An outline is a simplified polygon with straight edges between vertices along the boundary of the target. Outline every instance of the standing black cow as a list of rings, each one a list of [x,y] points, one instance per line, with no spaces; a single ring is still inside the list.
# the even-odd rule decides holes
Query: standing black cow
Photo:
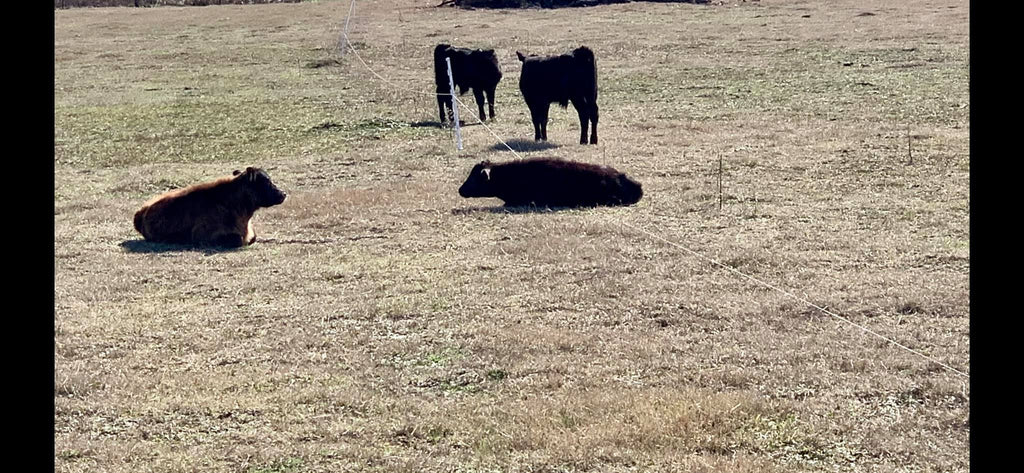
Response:
[[[465,93],[467,89],[472,89],[479,108],[479,117],[483,122],[487,119],[484,109],[484,94],[486,93],[491,119],[495,118],[494,105],[494,96],[496,87],[503,75],[500,71],[497,57],[493,49],[485,50],[477,50],[453,47],[447,44],[438,44],[434,51],[434,65],[436,89],[441,122],[446,123],[446,107],[448,119],[453,119],[452,100],[446,62],[446,58],[450,58],[453,81],[460,95]]]
[[[586,144],[588,123],[593,123],[589,143],[597,145],[597,126],[598,120],[596,59],[592,51],[585,46],[576,49],[569,54],[543,57],[535,55],[525,56],[517,51],[517,56],[523,64],[519,84],[523,96],[530,110],[535,131],[535,140],[547,140],[546,128],[550,103],[556,102],[564,108],[571,102],[578,113],[581,125],[580,144]]]

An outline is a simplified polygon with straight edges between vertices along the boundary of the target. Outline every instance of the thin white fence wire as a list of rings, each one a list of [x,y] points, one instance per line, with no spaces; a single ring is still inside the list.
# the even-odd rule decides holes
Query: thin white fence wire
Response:
[[[457,96],[455,99],[464,108],[463,112],[469,112],[473,117],[477,118],[477,122],[481,125],[489,132],[503,145],[510,151],[519,159],[523,159],[523,157],[517,152],[495,132],[482,120],[474,113],[471,108],[466,106]]]
[[[638,232],[671,245],[703,260],[723,268],[748,280],[778,292],[794,300],[807,305],[829,316],[846,323],[906,351],[938,365],[957,375],[969,378],[969,374],[955,368],[932,357],[889,338],[796,295],[740,271],[734,268],[707,257],[682,245],[627,222],[619,221],[618,223],[626,226]],[[349,40],[347,33],[349,21],[354,7],[355,0],[351,1],[349,16],[346,20],[343,36],[345,43],[368,71],[383,82],[395,88],[423,95],[435,96],[440,95],[453,95],[441,93],[426,93],[397,85],[377,73],[361,58]],[[518,158],[523,158],[471,110],[457,96],[453,96],[454,101],[459,104],[467,111],[497,139]]]
[[[349,48],[360,63],[375,77],[394,88],[419,95],[438,97],[436,96],[453,96],[453,106],[455,106],[455,102],[463,107],[463,112],[467,112],[481,125],[518,159],[524,158],[506,142],[499,135],[468,107],[465,104],[459,97],[449,93],[441,93],[437,92],[431,93],[398,85],[379,74],[368,65],[359,54],[351,43],[348,36],[348,30],[350,19],[353,13],[355,0],[352,0],[342,33],[342,38],[345,46]]]
[[[380,80],[394,88],[415,94],[435,97],[439,95],[444,96],[451,95],[447,93],[428,93],[418,90],[401,86],[390,81],[379,74],[368,65],[358,53],[349,40],[347,32],[343,32],[343,38],[345,43],[360,63],[372,74]]]

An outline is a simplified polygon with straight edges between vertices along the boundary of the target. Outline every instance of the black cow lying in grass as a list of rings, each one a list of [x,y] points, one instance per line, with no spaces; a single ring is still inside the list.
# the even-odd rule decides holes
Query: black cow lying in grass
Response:
[[[459,95],[464,94],[467,89],[472,89],[479,108],[480,121],[486,121],[487,117],[484,111],[484,94],[486,93],[491,119],[495,118],[494,105],[495,88],[502,77],[494,50],[475,50],[455,47],[445,44],[438,44],[434,51],[434,65],[436,89],[441,123],[453,119],[453,99],[450,94],[451,89],[448,76],[446,58],[451,59],[452,79]]]
[[[592,123],[590,144],[597,144],[597,126],[598,120],[596,59],[593,52],[587,47],[580,47],[568,54],[544,57],[534,55],[526,56],[517,51],[517,56],[523,63],[519,84],[523,96],[530,110],[535,131],[535,140],[547,140],[546,128],[550,103],[556,102],[564,108],[571,102],[578,113],[581,125],[580,144],[586,144],[588,123]]]
[[[496,197],[502,199],[506,206],[521,206],[530,205],[554,207],[606,206],[632,205],[639,201],[643,194],[641,185],[624,174],[610,167],[553,158],[532,158],[499,164],[483,161],[476,165],[459,191],[461,197]]]

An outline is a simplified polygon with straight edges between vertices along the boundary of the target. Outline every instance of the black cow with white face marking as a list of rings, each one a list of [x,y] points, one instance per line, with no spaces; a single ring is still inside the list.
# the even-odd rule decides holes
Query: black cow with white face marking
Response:
[[[459,190],[461,197],[496,197],[504,201],[505,206],[572,207],[633,205],[643,196],[642,185],[611,167],[554,158],[531,158],[497,164],[486,161],[476,164]]]

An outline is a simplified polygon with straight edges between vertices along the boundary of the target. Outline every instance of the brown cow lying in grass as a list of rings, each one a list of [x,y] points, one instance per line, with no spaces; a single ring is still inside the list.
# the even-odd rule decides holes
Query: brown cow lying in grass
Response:
[[[278,189],[263,170],[249,166],[244,172],[235,170],[232,176],[168,192],[149,200],[134,216],[134,227],[149,241],[166,243],[208,245],[226,247],[239,247],[251,244],[257,239],[250,219],[257,209],[282,204],[287,195]]]
[[[610,167],[553,158],[532,158],[498,164],[484,161],[476,165],[459,191],[461,197],[496,197],[502,199],[506,206],[523,206],[528,205],[560,207],[632,205],[639,201],[643,194],[641,185],[624,174]]]

